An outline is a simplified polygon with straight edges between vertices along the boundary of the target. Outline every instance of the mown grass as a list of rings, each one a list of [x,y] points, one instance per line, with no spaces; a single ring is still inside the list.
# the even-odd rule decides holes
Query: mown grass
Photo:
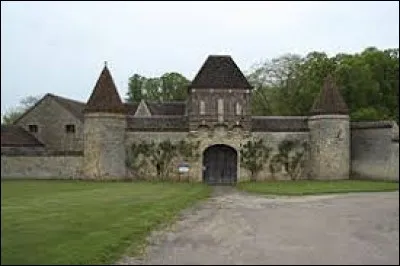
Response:
[[[299,180],[297,181],[279,181],[257,182],[246,182],[237,184],[237,188],[244,191],[272,195],[290,195],[294,196],[305,195],[311,195],[333,193],[365,192],[392,191],[398,190],[399,186],[398,182],[384,181],[351,180],[337,180],[327,181],[305,180]]]
[[[178,212],[198,200],[206,198],[210,192],[210,188],[202,184],[176,183],[154,183],[136,182],[132,183],[114,182],[54,181],[1,181],[1,264],[104,264],[113,262],[129,250],[130,255],[138,254],[145,244],[148,233],[159,225],[171,222]]]

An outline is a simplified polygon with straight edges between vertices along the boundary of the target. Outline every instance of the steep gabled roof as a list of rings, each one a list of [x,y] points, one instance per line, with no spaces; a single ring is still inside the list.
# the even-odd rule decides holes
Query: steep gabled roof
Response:
[[[108,71],[107,65],[105,65],[97,81],[93,91],[87,103],[86,107],[84,111],[87,112],[103,112],[122,113],[126,112],[124,106],[118,93],[114,82],[109,70]]]
[[[141,117],[150,117],[151,115],[151,113],[145,101],[143,100],[142,99],[138,106],[134,115],[134,116]]]
[[[332,75],[328,75],[324,80],[324,84],[319,95],[316,99],[312,108],[311,109],[311,114],[315,115],[318,114],[348,114],[348,108],[343,98],[338,89],[334,79]]]
[[[59,96],[49,93],[47,93],[35,104],[27,110],[19,117],[13,122],[14,125],[39,105],[46,99],[49,98],[53,99],[58,103],[64,108],[81,121],[83,121],[83,111],[85,107],[85,103],[73,100]]]
[[[1,146],[3,147],[7,147],[36,146],[44,146],[44,144],[31,134],[26,131],[26,130],[19,126],[14,125],[10,125],[6,126],[2,125],[1,128]]]
[[[192,88],[214,88],[243,89],[251,89],[251,86],[239,68],[230,56],[210,55],[200,69],[190,86]]]

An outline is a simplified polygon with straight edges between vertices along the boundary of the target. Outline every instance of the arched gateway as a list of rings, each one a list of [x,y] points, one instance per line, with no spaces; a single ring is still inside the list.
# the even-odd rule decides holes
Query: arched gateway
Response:
[[[208,147],[204,152],[203,157],[203,182],[210,184],[235,184],[237,180],[237,153],[235,149],[226,145],[219,144]]]

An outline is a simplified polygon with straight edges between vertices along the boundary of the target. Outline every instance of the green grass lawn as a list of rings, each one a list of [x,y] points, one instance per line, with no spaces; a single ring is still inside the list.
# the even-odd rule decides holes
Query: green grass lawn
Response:
[[[206,198],[210,192],[210,188],[201,184],[177,183],[141,183],[64,181],[1,181],[1,264],[98,264],[111,263],[128,251],[131,255],[138,254],[145,244],[146,237],[150,231],[158,226],[172,221],[178,212],[198,200]]]
[[[351,180],[336,180],[328,181],[306,180],[299,180],[297,181],[277,181],[255,182],[249,182],[239,183],[237,186],[238,189],[245,191],[263,194],[276,195],[308,195],[332,193],[364,192],[390,191],[394,191],[398,190],[399,186],[398,182],[382,181]]]

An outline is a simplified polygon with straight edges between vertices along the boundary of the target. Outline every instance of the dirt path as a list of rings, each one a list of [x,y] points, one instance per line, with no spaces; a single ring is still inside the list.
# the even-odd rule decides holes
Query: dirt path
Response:
[[[198,264],[202,265],[215,264],[357,264],[399,264],[399,192],[375,193],[341,194],[324,196],[288,197],[267,198],[238,192],[228,186],[216,189],[210,200],[190,210],[186,210],[179,221],[173,226],[172,231],[154,233],[150,239],[151,244],[144,258],[124,258],[116,264]]]

